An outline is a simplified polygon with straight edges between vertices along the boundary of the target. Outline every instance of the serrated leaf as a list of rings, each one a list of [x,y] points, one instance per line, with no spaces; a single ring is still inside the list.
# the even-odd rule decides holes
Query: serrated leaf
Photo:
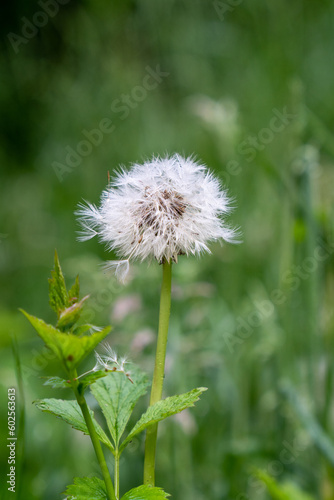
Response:
[[[80,337],[70,333],[61,332],[52,326],[47,324],[42,320],[30,315],[26,311],[20,310],[27,318],[45,343],[56,355],[64,364],[67,370],[72,370],[107,336],[111,329],[111,327],[107,327],[102,330],[91,335]]]
[[[64,493],[67,497],[67,500],[107,500],[107,494],[105,484],[101,479],[94,477],[85,477],[81,478],[74,478],[74,485],[69,485]]]
[[[85,301],[90,297],[86,295],[84,298],[63,310],[60,313],[56,327],[62,329],[66,328],[67,329],[71,328],[79,319],[81,314],[83,305]]]
[[[170,495],[162,490],[161,488],[148,486],[149,485],[143,485],[136,488],[132,489],[124,495],[122,496],[121,500],[163,500],[169,497]]]
[[[143,414],[137,423],[123,442],[120,448],[121,452],[133,437],[144,430],[151,425],[156,423],[172,415],[180,412],[187,408],[194,406],[195,402],[199,400],[199,396],[208,389],[201,387],[180,395],[172,396],[160,401],[149,407],[147,411]]]
[[[79,383],[78,390],[81,393],[89,386],[94,383],[101,378],[107,376],[109,372],[104,370],[100,370],[95,372],[91,372],[77,379]],[[52,387],[53,388],[71,388],[71,384],[69,380],[66,380],[56,376],[52,377],[48,377],[44,384]],[[44,378],[46,377],[41,377]]]
[[[77,275],[76,278],[74,285],[68,290],[68,295],[70,303],[74,303],[78,301],[79,300],[80,290],[79,275]]]
[[[132,384],[123,373],[114,372],[97,382],[91,387],[91,391],[98,402],[106,419],[108,427],[116,448],[118,447],[120,439],[124,432],[127,423],[130,417],[134,407],[140,397],[146,393],[148,385],[147,376],[138,369],[134,368],[131,372]]]
[[[52,387],[53,388],[71,388],[71,384],[70,381],[68,381],[59,377],[55,376],[56,377],[49,377],[44,383],[44,385],[47,385]]]
[[[60,311],[65,309],[69,304],[69,299],[64,278],[60,265],[57,253],[55,250],[54,268],[51,272],[51,277],[49,280],[49,302],[52,309],[56,312],[59,318]]]
[[[98,370],[98,371],[88,373],[87,375],[83,376],[78,379],[79,385],[79,392],[81,392],[87,388],[85,387],[87,387],[94,383],[98,380],[108,375],[109,371],[102,370]]]
[[[49,399],[38,400],[33,403],[42,411],[50,413],[70,424],[74,428],[82,432],[87,435],[90,435],[79,405],[75,400],[64,400],[51,398]],[[93,411],[89,409],[94,425],[96,431],[100,441],[113,450],[113,446],[103,430],[95,420]]]

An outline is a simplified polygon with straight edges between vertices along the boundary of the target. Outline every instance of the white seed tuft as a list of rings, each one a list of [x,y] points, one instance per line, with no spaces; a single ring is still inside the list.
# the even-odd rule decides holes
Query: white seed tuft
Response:
[[[105,267],[113,270],[120,281],[124,281],[129,269],[130,258],[142,260],[153,257],[160,262],[177,262],[178,255],[200,254],[209,251],[208,243],[215,241],[235,242],[236,231],[225,223],[224,216],[231,211],[230,201],[225,191],[221,189],[220,182],[203,166],[191,159],[176,154],[171,157],[154,159],[141,165],[135,163],[129,171],[122,169],[111,181],[107,189],[103,191],[99,208],[89,203],[80,206],[77,212],[82,228],[78,239],[85,241],[97,235],[101,241],[107,244],[109,250],[114,251],[122,260],[109,261]]]

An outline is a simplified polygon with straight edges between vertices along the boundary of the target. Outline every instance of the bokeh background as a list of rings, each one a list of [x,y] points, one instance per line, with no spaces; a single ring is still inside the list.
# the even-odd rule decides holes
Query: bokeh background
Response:
[[[112,324],[114,328],[109,340],[116,350],[152,373],[161,270],[158,265],[133,265],[129,282],[123,287],[102,272],[100,264],[111,257],[96,240],[80,244],[76,239],[77,223],[73,212],[82,198],[98,203],[100,193],[117,166],[172,152],[196,156],[213,170],[235,200],[231,223],[242,228],[241,245],[212,246],[212,255],[181,260],[174,268],[173,300],[165,386],[165,396],[203,386],[210,388],[195,408],[160,425],[157,483],[179,500],[263,500],[271,498],[301,500],[334,499],[333,380],[334,275],[333,202],[334,178],[333,161],[334,3],[329,0],[298,0],[294,2],[166,0],[81,0],[44,1],[16,0],[8,3],[1,19],[0,92],[1,109],[0,260],[1,278],[0,335],[1,423],[1,490],[4,498],[57,500],[73,477],[99,473],[89,439],[31,405],[35,398],[65,396],[43,385],[42,376],[61,375],[55,361],[18,310],[19,306],[51,323],[55,319],[48,305],[48,280],[56,247],[69,285],[79,272],[84,293],[92,294],[87,313],[96,324]],[[17,494],[6,493],[7,451],[5,444],[7,387],[17,389],[17,413],[19,434]],[[121,471],[121,493],[141,483],[144,437],[140,437],[126,454]],[[259,468],[272,478],[271,493],[254,474]]]

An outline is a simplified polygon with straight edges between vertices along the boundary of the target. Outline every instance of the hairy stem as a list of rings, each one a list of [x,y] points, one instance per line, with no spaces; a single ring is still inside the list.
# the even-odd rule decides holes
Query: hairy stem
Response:
[[[88,408],[84,395],[79,392],[76,384],[72,382],[72,386],[78,403],[80,407],[89,432],[90,437],[95,451],[96,456],[100,466],[103,477],[106,487],[108,498],[108,500],[117,500],[115,495],[115,491],[113,485],[109,472],[102,449],[101,445],[99,440]]]
[[[160,303],[159,324],[155,364],[150,401],[150,407],[160,400],[162,395],[166,351],[170,313],[171,301],[171,287],[172,263],[163,263],[163,278],[161,290]],[[145,448],[144,475],[144,484],[155,486],[155,460],[158,424],[154,424],[147,429]]]

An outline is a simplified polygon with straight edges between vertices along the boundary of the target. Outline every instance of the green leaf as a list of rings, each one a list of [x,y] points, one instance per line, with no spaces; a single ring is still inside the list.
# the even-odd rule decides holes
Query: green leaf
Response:
[[[108,375],[109,371],[103,370],[99,370],[97,371],[88,373],[88,374],[83,376],[78,379],[79,385],[79,389],[78,387],[79,392],[81,392],[87,388],[85,387],[87,387],[94,383],[101,378],[102,378]]]
[[[69,329],[79,320],[84,302],[90,297],[86,295],[84,298],[63,310],[60,313],[56,327],[62,329]]]
[[[83,393],[84,390],[89,386],[94,383],[101,378],[106,376],[111,372],[103,370],[98,370],[100,371],[91,372],[77,379],[79,384],[78,389],[79,393]],[[71,384],[69,380],[66,380],[56,376],[52,377],[46,377],[44,384],[52,387],[53,388],[71,388]]]
[[[172,415],[180,412],[187,408],[194,406],[195,402],[199,400],[199,396],[208,389],[201,387],[180,395],[172,396],[160,401],[149,407],[147,411],[143,414],[137,423],[123,442],[120,448],[121,452],[133,437],[144,430],[151,425],[160,421]]]
[[[70,381],[68,381],[59,377],[55,376],[56,377],[48,377],[44,384],[45,385],[51,386],[53,388],[71,388],[71,384]]]
[[[148,486],[147,485],[143,485],[136,488],[132,489],[124,495],[122,496],[121,500],[163,500],[169,497],[170,495],[162,490],[161,488]]]
[[[314,498],[304,492],[296,485],[290,482],[288,483],[280,484],[272,477],[264,471],[258,470],[254,473],[266,486],[271,497],[275,500],[315,500]]]
[[[57,314],[59,320],[57,325],[59,328],[68,327],[76,322],[80,314],[83,302],[87,297],[83,299],[79,303],[79,295],[80,291],[79,276],[77,276],[74,285],[67,291],[65,280],[62,271],[56,250],[55,250],[55,259],[54,270],[51,271],[51,277],[49,280],[49,302],[51,307]]]
[[[56,355],[64,364],[67,370],[72,370],[107,336],[111,329],[111,327],[107,327],[100,331],[90,335],[79,337],[73,334],[61,332],[52,326],[47,324],[42,320],[30,315],[26,311],[20,310],[27,318],[45,343]]]
[[[106,500],[108,499],[104,481],[98,478],[94,477],[84,477],[82,478],[74,478],[74,484],[67,487],[66,491],[64,493],[67,497],[68,500]]]
[[[123,373],[114,372],[97,382],[91,387],[91,391],[98,402],[102,410],[107,422],[109,430],[117,449],[120,439],[124,432],[127,423],[130,417],[134,407],[140,397],[146,393],[148,384],[147,375],[135,368],[131,372],[132,384]]]
[[[74,428],[82,432],[87,435],[89,434],[86,424],[79,405],[78,405],[77,401],[72,400],[50,399],[36,400],[34,403],[39,410],[50,413],[70,424]],[[112,444],[103,430],[95,420],[93,411],[89,410],[93,421],[96,432],[100,441],[113,450]]]
[[[51,271],[51,277],[49,280],[49,302],[52,309],[56,312],[59,317],[61,311],[67,308],[69,304],[69,299],[64,278],[60,265],[57,253],[55,250],[55,263],[54,270]]]
[[[91,330],[93,331],[95,328],[95,331],[99,331],[94,325],[90,324],[85,324],[83,325],[75,325],[74,329],[71,331],[77,336],[81,336]]]
[[[79,274],[78,276],[77,274],[76,279],[74,284],[68,291],[69,302],[72,303],[78,302],[80,293]]]

